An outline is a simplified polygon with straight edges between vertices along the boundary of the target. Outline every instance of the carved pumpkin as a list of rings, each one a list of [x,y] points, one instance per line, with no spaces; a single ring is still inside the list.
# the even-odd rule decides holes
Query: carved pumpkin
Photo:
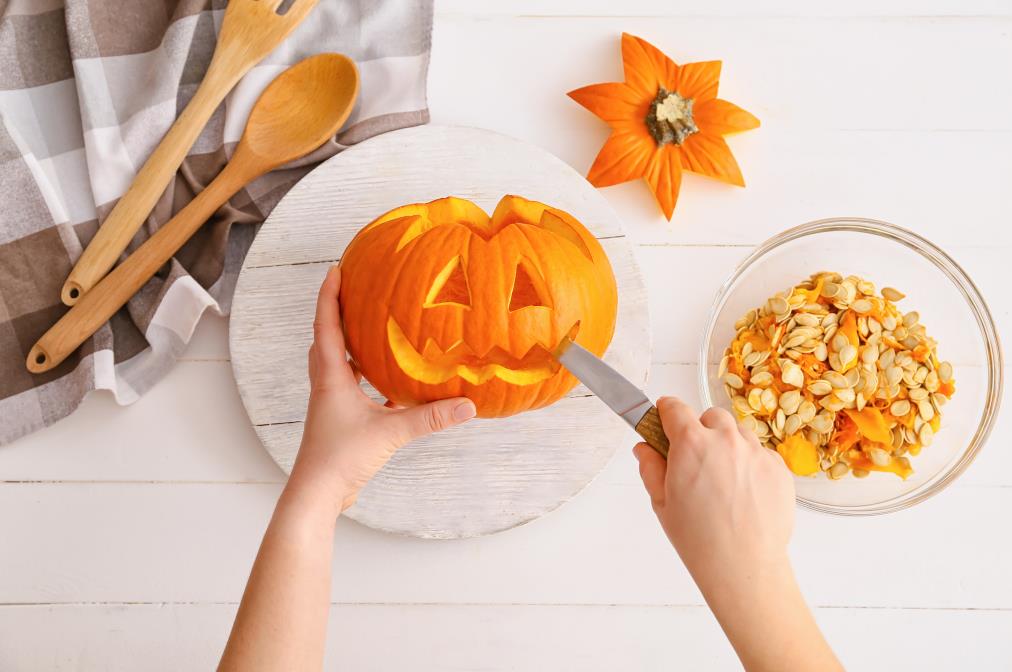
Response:
[[[564,396],[577,381],[552,358],[550,353],[567,334],[594,353],[602,356],[613,335],[617,303],[616,285],[610,264],[598,241],[578,221],[563,211],[512,195],[501,199],[491,218],[473,202],[453,197],[397,208],[379,217],[357,234],[342,257],[341,309],[348,351],[364,375],[387,399],[404,406],[455,396],[469,396],[481,417],[504,416],[550,404]]]

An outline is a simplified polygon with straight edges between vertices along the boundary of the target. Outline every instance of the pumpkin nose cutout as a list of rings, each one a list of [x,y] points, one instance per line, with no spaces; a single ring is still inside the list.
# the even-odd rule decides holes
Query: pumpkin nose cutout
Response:
[[[552,307],[547,299],[547,293],[544,280],[530,261],[522,258],[517,265],[509,305],[509,311],[513,312],[528,307]]]
[[[428,308],[438,305],[454,304],[467,308],[471,308],[471,299],[469,286],[461,257],[457,256],[450,260],[436,277],[426,297],[424,307]]]

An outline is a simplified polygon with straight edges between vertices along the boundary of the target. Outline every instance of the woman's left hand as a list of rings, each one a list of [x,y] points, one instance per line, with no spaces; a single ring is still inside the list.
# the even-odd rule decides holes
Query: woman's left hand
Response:
[[[339,305],[340,270],[335,264],[329,271],[320,289],[314,326],[314,342],[309,351],[310,400],[301,447],[290,478],[289,487],[310,488],[323,494],[334,506],[335,515],[352,505],[360,490],[400,447],[412,440],[466,421],[475,415],[475,405],[466,398],[447,399],[409,408],[394,408],[376,403],[365,395],[359,384],[360,376],[348,360],[341,326]]]

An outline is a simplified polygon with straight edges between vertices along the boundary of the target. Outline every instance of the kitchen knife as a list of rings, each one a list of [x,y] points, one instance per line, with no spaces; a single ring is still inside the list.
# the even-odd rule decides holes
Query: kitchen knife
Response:
[[[553,354],[556,359],[585,385],[613,411],[624,419],[649,445],[666,458],[668,453],[669,443],[662,426],[657,410],[645,393],[595,355],[566,337],[558,346]]]

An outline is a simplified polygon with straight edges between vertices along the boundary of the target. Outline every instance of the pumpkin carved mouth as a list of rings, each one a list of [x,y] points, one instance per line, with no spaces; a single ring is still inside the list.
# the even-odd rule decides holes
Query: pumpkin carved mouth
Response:
[[[457,341],[444,351],[432,338],[427,339],[421,352],[412,344],[394,317],[389,317],[387,323],[387,334],[390,348],[399,367],[412,378],[426,384],[438,385],[457,377],[473,385],[480,385],[494,378],[516,385],[530,385],[546,380],[559,372],[561,366],[551,354],[556,344],[535,343],[522,357],[516,357],[496,345],[484,353],[477,353],[463,341]],[[578,320],[568,332],[569,338],[576,338],[580,324]]]

